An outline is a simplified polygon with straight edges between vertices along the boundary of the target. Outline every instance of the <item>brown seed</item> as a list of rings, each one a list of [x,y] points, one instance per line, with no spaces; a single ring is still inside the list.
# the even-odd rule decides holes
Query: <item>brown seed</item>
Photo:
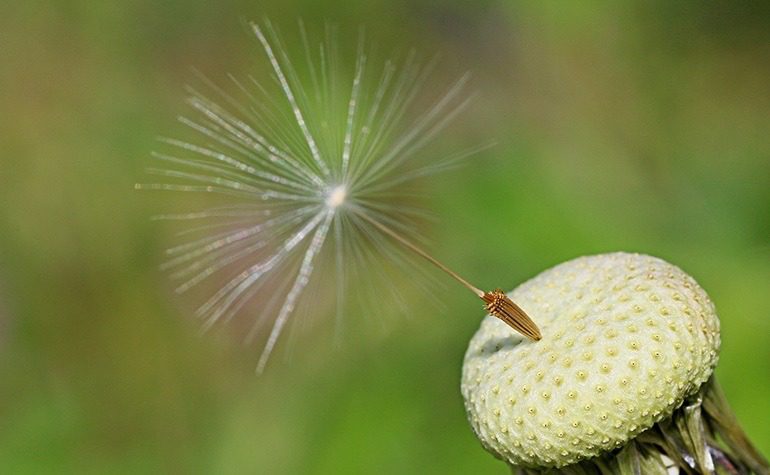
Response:
[[[507,324],[516,331],[531,339],[536,341],[540,340],[542,336],[537,326],[523,310],[506,296],[502,289],[497,289],[491,292],[485,292],[481,298],[485,303],[485,310],[490,314],[498,318]]]

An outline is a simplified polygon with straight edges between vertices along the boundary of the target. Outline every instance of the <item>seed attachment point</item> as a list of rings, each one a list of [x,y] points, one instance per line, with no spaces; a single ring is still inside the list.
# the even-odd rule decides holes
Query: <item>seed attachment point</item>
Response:
[[[327,207],[331,209],[335,209],[344,203],[347,197],[347,189],[345,185],[338,185],[330,190],[327,195],[325,203]]]

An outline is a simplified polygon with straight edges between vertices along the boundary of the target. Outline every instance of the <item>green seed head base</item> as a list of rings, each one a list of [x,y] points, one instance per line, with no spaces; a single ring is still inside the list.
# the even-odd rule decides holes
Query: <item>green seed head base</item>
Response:
[[[513,475],[552,475],[556,474],[579,475],[702,475],[770,475],[770,465],[748,439],[735,418],[720,388],[712,376],[699,392],[687,398],[682,406],[669,417],[665,418],[618,449],[569,465],[557,468],[511,466]]]
[[[691,276],[663,260],[639,254],[616,253],[579,258],[552,268],[515,289],[509,295],[532,319],[542,331],[542,341],[526,340],[498,319],[487,316],[469,344],[463,368],[462,389],[469,420],[483,447],[512,466],[536,468],[565,467],[606,454],[631,451],[628,443],[658,424],[670,421],[685,400],[697,395],[711,375],[719,357],[719,322],[710,298]]]

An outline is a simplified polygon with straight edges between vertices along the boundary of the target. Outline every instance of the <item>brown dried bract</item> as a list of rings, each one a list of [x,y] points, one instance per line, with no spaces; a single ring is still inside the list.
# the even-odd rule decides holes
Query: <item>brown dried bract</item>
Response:
[[[524,311],[509,298],[506,295],[501,289],[497,289],[491,292],[485,292],[481,298],[485,303],[485,310],[490,314],[500,319],[516,331],[529,338],[536,341],[540,340],[542,336],[537,326]]]

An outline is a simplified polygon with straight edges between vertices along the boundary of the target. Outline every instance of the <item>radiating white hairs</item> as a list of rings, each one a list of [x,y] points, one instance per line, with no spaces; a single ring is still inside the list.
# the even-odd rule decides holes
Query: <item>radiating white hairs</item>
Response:
[[[430,157],[421,152],[469,103],[465,88],[468,78],[464,75],[439,96],[425,89],[432,67],[419,67],[412,52],[398,63],[388,61],[379,67],[370,66],[363,37],[359,41],[354,69],[343,75],[333,27],[327,27],[325,40],[314,46],[300,23],[304,60],[295,64],[286,50],[276,29],[267,20],[263,25],[251,24],[269,67],[266,80],[229,78],[240,96],[238,100],[210,82],[204,80],[218,100],[191,88],[189,102],[196,114],[179,119],[198,137],[190,141],[162,139],[170,152],[153,154],[165,166],[149,170],[168,181],[137,185],[137,188],[211,194],[225,198],[225,204],[185,213],[161,215],[157,218],[190,223],[185,242],[167,250],[169,258],[163,267],[181,282],[176,289],[181,293],[211,278],[223,284],[197,311],[205,328],[230,319],[261,291],[258,304],[271,311],[267,301],[277,297],[270,331],[256,369],[261,373],[311,279],[322,251],[333,253],[334,281],[339,308],[343,304],[351,260],[365,267],[372,260],[372,246],[382,259],[401,260],[403,251],[374,222],[414,237],[410,219],[421,214],[419,209],[404,205],[398,196],[409,183],[449,167],[476,151],[472,149],[441,157]],[[425,95],[435,97],[420,113],[414,114],[416,99]],[[255,334],[263,318],[257,318],[251,336]]]

